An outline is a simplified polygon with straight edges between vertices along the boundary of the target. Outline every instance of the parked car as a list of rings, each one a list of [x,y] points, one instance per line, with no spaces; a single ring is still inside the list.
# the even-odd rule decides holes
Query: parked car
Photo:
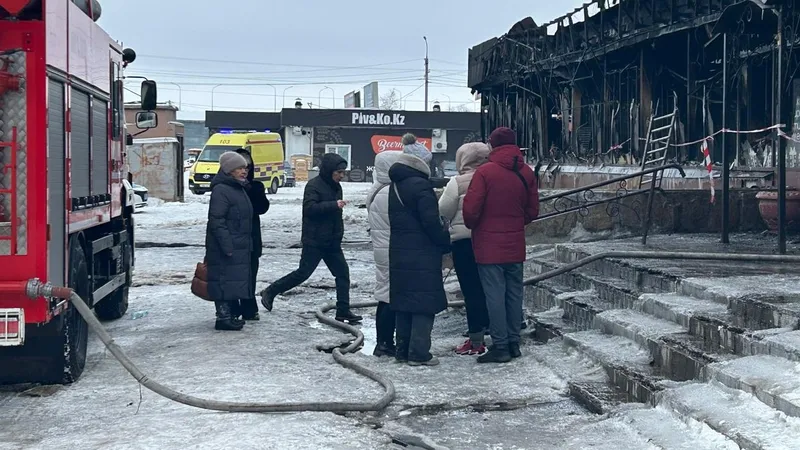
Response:
[[[290,187],[296,187],[296,176],[295,169],[289,161],[284,161],[283,173],[281,176],[281,186]]]
[[[132,183],[133,190],[134,196],[134,208],[136,209],[141,208],[147,206],[147,202],[149,197],[148,189],[145,187],[136,183]]]

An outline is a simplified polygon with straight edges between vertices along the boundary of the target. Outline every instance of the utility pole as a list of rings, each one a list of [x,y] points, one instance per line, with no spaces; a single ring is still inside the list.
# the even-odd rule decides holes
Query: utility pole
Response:
[[[424,69],[425,73],[424,74],[424,91],[425,111],[428,112],[429,90],[429,67],[428,48],[428,44],[427,37],[423,36],[425,43],[426,53],[425,51]]]

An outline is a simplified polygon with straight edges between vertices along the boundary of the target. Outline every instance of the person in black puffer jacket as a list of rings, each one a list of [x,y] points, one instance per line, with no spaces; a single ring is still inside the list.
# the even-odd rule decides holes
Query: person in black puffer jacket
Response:
[[[437,199],[430,179],[430,168],[421,158],[404,153],[388,172],[392,183],[389,199],[390,236],[389,260],[390,264],[390,306],[396,313],[396,359],[414,366],[438,364],[438,360],[430,354],[432,328],[436,314],[446,309],[447,301],[442,278],[442,256],[450,251],[450,238],[447,225],[440,218]]]
[[[358,322],[363,319],[350,311],[349,293],[350,287],[349,268],[344,256],[341,245],[344,231],[342,211],[346,204],[340,183],[346,173],[347,161],[335,154],[328,153],[323,156],[320,166],[319,175],[308,182],[304,190],[302,221],[302,252],[299,268],[293,272],[278,280],[261,292],[261,301],[267,312],[272,310],[275,297],[290,290],[306,281],[316,269],[323,260],[335,279],[337,297],[336,310],[336,321]]]
[[[242,148],[235,151],[239,154],[244,157],[248,164],[247,183],[245,189],[253,207],[252,233],[253,249],[251,256],[251,267],[250,280],[252,296],[248,298],[241,299],[238,308],[234,308],[234,317],[240,316],[247,321],[255,321],[259,320],[258,308],[255,296],[256,282],[259,266],[259,260],[263,253],[263,241],[262,241],[260,216],[268,212],[270,205],[266,195],[264,184],[260,181],[254,179],[255,169],[251,154],[248,150]]]
[[[220,170],[211,183],[212,190],[209,208],[206,236],[206,259],[208,278],[208,294],[215,304],[217,316],[215,328],[219,330],[241,330],[245,323],[234,316],[234,305],[238,306],[240,300],[254,297],[250,282],[252,242],[252,229],[253,209],[245,188],[247,184],[247,161],[236,152],[226,152],[220,158]]]

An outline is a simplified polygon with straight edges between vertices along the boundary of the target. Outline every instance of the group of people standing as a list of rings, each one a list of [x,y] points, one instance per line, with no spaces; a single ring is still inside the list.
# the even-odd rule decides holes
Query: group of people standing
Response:
[[[503,363],[520,356],[520,332],[523,319],[523,263],[525,259],[525,226],[539,215],[538,185],[534,173],[525,163],[523,155],[516,143],[516,134],[510,128],[499,128],[490,135],[489,143],[467,143],[456,152],[456,164],[459,174],[450,180],[438,202],[430,178],[430,152],[411,135],[403,136],[404,153],[382,152],[375,157],[374,186],[366,198],[376,267],[376,299],[380,302],[376,320],[378,343],[373,353],[377,356],[394,356],[396,360],[414,365],[437,365],[439,360],[430,353],[432,329],[435,315],[447,307],[442,276],[442,255],[452,252],[454,266],[466,305],[469,340],[454,350],[461,355],[477,355],[480,363]],[[493,346],[487,350],[483,338],[488,327]]]
[[[520,355],[523,292],[522,265],[525,259],[525,226],[538,216],[538,188],[534,172],[526,165],[513,129],[497,128],[486,143],[467,143],[456,151],[457,176],[451,179],[438,200],[431,179],[431,152],[410,133],[402,137],[403,152],[381,152],[375,158],[374,183],[367,196],[368,217],[376,268],[375,298],[379,303],[376,318],[378,342],[373,355],[389,356],[413,366],[437,365],[440,361],[431,354],[431,334],[436,314],[448,308],[442,272],[443,256],[452,252],[454,266],[466,305],[469,339],[455,350],[459,355],[478,355],[478,362],[507,362]],[[246,321],[259,320],[255,289],[258,261],[262,250],[260,217],[270,209],[263,184],[253,179],[254,167],[250,153],[243,149],[220,156],[220,171],[213,180],[206,240],[206,262],[208,270],[208,292],[216,307],[216,330],[241,330]],[[271,312],[277,296],[305,282],[323,260],[336,280],[336,320],[358,324],[363,318],[350,311],[350,272],[341,247],[344,231],[342,211],[346,205],[340,184],[348,163],[338,155],[326,154],[321,161],[319,175],[309,181],[305,187],[302,212],[302,251],[299,268],[260,292],[262,307]],[[493,345],[487,350],[483,338],[488,327]]]

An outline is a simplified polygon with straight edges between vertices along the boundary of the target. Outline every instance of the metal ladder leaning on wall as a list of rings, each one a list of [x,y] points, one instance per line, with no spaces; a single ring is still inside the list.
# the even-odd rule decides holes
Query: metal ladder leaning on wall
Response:
[[[642,172],[658,167],[663,167],[668,164],[670,147],[678,115],[677,94],[673,92],[674,104],[673,111],[669,114],[661,116],[655,116],[658,109],[658,103],[651,116],[649,122],[647,136],[641,168]],[[655,190],[660,189],[664,171],[662,170],[657,172],[643,173],[639,180],[639,190],[649,189],[646,213],[644,217],[642,243],[646,246],[650,224]]]

